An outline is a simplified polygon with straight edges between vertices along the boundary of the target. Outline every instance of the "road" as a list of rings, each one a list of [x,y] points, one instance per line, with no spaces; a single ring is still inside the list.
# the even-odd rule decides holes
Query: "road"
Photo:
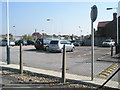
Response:
[[[62,71],[62,53],[52,53],[44,51],[38,50],[35,49],[34,46],[23,46],[22,49],[23,57],[24,66],[27,66],[37,68],[49,70],[52,70],[60,72]],[[80,47],[76,47],[74,52],[67,52],[66,55],[67,73],[76,74],[78,75],[89,76],[90,78],[91,74],[91,47],[89,46],[82,46]],[[98,60],[99,58],[106,57],[110,57],[110,49],[109,47],[105,48],[101,47],[95,47],[95,53],[94,70],[94,77],[97,77],[97,75],[114,63],[112,62],[95,61]],[[12,64],[19,64],[19,46],[13,46],[15,47],[10,47],[10,51],[11,61]],[[6,49],[5,47],[0,47],[1,48],[2,48],[2,59],[5,63],[6,59]],[[112,80],[118,81],[118,75],[116,75]],[[107,76],[106,78],[108,78]]]

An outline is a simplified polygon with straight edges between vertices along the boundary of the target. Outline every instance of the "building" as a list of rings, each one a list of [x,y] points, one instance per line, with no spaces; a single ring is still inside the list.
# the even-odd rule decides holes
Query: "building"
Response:
[[[41,37],[41,35],[38,31],[37,33],[35,28],[35,32],[31,35],[36,39],[39,37]]]
[[[97,31],[95,33],[95,45],[100,46],[101,46],[103,41],[107,39],[112,39],[116,41],[118,40],[116,40],[117,36],[117,13],[113,13],[113,20],[111,21],[107,21],[99,22],[97,27]],[[120,38],[120,15],[118,20],[119,24],[118,23],[119,27],[119,40]]]

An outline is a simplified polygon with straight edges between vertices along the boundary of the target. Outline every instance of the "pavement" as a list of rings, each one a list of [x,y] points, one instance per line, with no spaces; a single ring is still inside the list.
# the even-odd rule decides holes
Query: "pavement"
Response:
[[[104,56],[97,59],[96,61],[111,62],[116,63],[120,63],[120,54],[116,54],[115,56],[115,54],[112,56],[108,55],[104,55]]]
[[[89,84],[101,86],[101,85],[107,80],[99,78],[95,78],[92,80],[91,81],[91,77],[84,76],[73,74],[66,73],[66,79],[70,80],[74,80],[82,82],[87,84],[88,83]],[[34,73],[47,75],[61,78],[62,74],[61,72],[54,71],[41,69],[37,68],[35,68],[23,66],[23,70],[26,71]],[[105,61],[110,62],[108,61],[112,62],[110,61],[118,62],[120,59],[119,55],[115,55],[111,57],[110,57],[107,59],[106,60],[103,56],[100,60],[99,58],[99,61]],[[120,87],[119,82],[110,80],[105,86],[108,87],[113,88],[120,89]],[[3,67],[14,69],[20,70],[19,69],[19,65],[11,64],[7,64],[4,62],[0,62],[0,66]]]

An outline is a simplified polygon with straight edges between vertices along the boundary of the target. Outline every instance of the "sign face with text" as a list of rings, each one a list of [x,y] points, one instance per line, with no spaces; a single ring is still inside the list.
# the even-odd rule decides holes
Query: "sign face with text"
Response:
[[[118,11],[118,18],[120,15],[120,0],[118,3],[118,8],[117,13]]]

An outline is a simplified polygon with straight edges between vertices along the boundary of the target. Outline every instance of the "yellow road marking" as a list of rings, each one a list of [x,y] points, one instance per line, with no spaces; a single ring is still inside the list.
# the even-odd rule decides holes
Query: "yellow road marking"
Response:
[[[108,76],[109,75],[111,74],[105,72],[101,72],[101,74],[104,74]]]
[[[118,64],[113,64],[107,68],[101,72],[101,73],[97,75],[97,77],[101,77],[104,78],[110,75],[114,70],[118,68]]]
[[[107,70],[103,70],[106,72],[112,73],[114,71]]]
[[[113,70],[117,69],[114,67],[110,67],[110,69],[115,69]]]
[[[107,77],[105,75],[99,74],[101,75],[97,75],[97,77]]]

